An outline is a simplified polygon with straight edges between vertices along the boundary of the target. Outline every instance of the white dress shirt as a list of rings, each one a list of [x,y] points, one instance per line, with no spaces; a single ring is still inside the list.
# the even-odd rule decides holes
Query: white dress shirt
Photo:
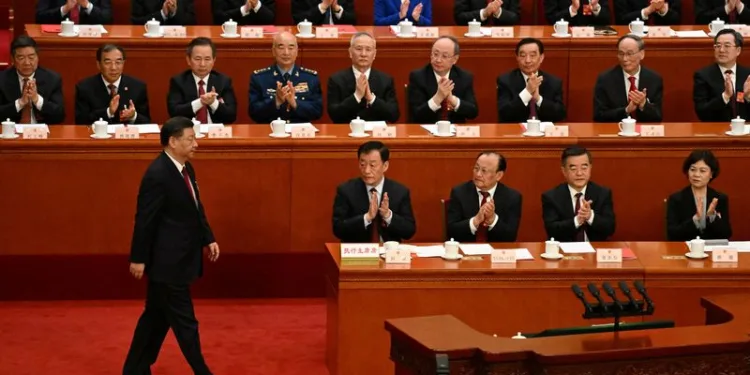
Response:
[[[324,20],[323,24],[334,24],[332,17],[335,16],[337,20],[338,19],[342,19],[341,18],[343,14],[344,10],[343,6],[338,6],[340,7],[340,11],[336,12],[334,12],[332,8],[331,12],[331,16],[328,20]],[[327,10],[322,7],[322,3],[320,3],[319,5],[318,3],[318,8],[321,13],[321,14],[325,14]]]
[[[352,67],[353,72],[354,72],[355,81],[355,85],[356,87],[356,83],[359,79],[362,74],[359,70],[354,67]],[[357,95],[356,89],[355,87],[355,91],[354,95],[355,99],[359,104],[361,102],[362,98]],[[372,68],[368,68],[364,73],[368,80],[369,80],[369,76]],[[374,102],[376,97],[373,93],[372,95],[372,99],[367,103],[370,105]]]
[[[740,2],[737,2],[736,9],[738,14],[740,14],[743,12],[744,8],[744,3]],[[729,2],[730,1],[726,1],[725,4],[725,13],[728,14],[730,13]]]
[[[576,200],[576,196],[579,192],[572,187],[573,186],[568,185],[569,190],[571,198],[571,202],[573,207],[574,214],[578,214],[575,212]],[[586,221],[589,225],[593,224],[595,214],[593,209],[591,209],[591,214],[590,218]],[[580,192],[582,195],[580,196],[581,201],[585,200],[585,197],[587,186],[584,186]],[[574,216],[574,224],[576,229],[580,227],[583,224],[579,224]],[[585,241],[588,241],[588,237],[584,230],[584,237]],[[580,206],[582,207],[582,202]]]
[[[219,100],[218,95],[213,103],[209,106],[209,110],[207,116],[207,123],[213,123],[211,119],[211,114],[215,112],[219,105]],[[198,112],[203,105],[200,99],[200,94],[198,94],[198,98],[192,101],[191,104],[194,114]],[[209,75],[202,79],[204,83],[204,89],[206,93],[211,91],[209,84]],[[192,75],[195,81],[196,88],[196,92],[199,93],[200,85],[198,84],[201,79],[193,73]]]
[[[432,98],[428,100],[428,107],[434,112],[438,111],[441,107],[441,103],[435,103],[432,99]],[[456,105],[453,109],[454,112],[458,110],[459,107],[461,102],[460,100],[461,99],[456,96],[456,101],[457,101]],[[440,76],[435,72],[434,73],[437,82],[439,87],[439,85],[442,77]],[[446,74],[444,78],[449,81],[450,70]]]
[[[32,103],[37,110],[41,111],[44,103],[44,99],[41,94],[37,93],[38,98],[36,103]],[[18,74],[19,81],[19,85],[21,89],[21,93],[23,96],[24,81],[24,77]],[[20,99],[15,100],[15,105],[17,112],[20,112],[23,108],[20,103]],[[34,111],[31,111],[31,121],[32,125],[37,123],[35,116]],[[36,79],[35,78],[35,73],[33,73],[28,77],[29,81]]]
[[[121,76],[113,83],[111,83],[115,86],[115,90],[118,94],[119,92],[120,84],[121,80]],[[110,83],[102,76],[102,80],[108,93],[110,93],[111,92],[109,87]],[[107,116],[110,118],[115,117],[110,111],[109,105],[106,110]],[[134,123],[136,118],[137,118],[137,111],[129,122]],[[127,107],[130,103],[120,103],[123,107]],[[117,120],[119,121],[119,116],[117,116]]]
[[[262,5],[260,0],[258,0],[257,4],[254,8],[250,9],[248,8],[247,4],[243,5],[240,9],[243,17],[249,15],[251,9],[254,13],[257,13],[261,7],[261,5]]]
[[[737,67],[736,63],[730,68],[725,68],[720,65],[719,66],[721,73],[722,80],[724,80],[726,76],[725,77],[725,73],[728,69],[732,71],[731,79],[732,83],[732,87],[733,91],[736,91],[736,85]],[[724,101],[725,104],[728,104],[731,99],[731,97],[725,97],[722,89],[722,97]]]
[[[178,162],[170,153],[165,151],[165,154],[169,157],[176,167],[179,172],[182,176],[183,170],[186,166]],[[195,191],[195,186],[190,178],[187,179],[189,180],[191,187],[191,192],[194,200],[197,206],[197,197]]]
[[[641,20],[646,21],[650,17],[645,14],[645,8],[641,10]],[[663,17],[664,16],[668,13],[668,9],[666,10],[654,12],[657,14]]]
[[[531,93],[530,93],[525,87],[521,93],[519,93],[520,100],[521,99],[525,106],[529,106],[528,105],[530,101],[533,97]],[[539,99],[536,104],[540,107],[543,100],[543,97],[539,94]],[[529,76],[522,72],[521,73],[524,79],[524,82],[528,82]]]
[[[487,201],[488,202],[493,198],[497,187],[496,183],[492,188],[487,191],[489,194]],[[472,235],[476,234],[477,228],[473,222],[473,216],[469,221],[470,228]],[[488,227],[488,231],[492,230],[496,224],[499,218],[496,213],[492,222]],[[478,197],[478,201],[480,205],[481,210],[481,202],[483,198],[482,194],[480,189],[476,189]]]
[[[368,197],[368,201],[372,202],[371,201],[372,197],[370,191],[373,188],[375,188],[377,192],[378,206],[379,208],[379,204],[382,200],[383,189],[384,183],[384,178],[381,178],[380,182],[376,186],[366,185],[366,192]],[[392,212],[389,207],[388,219],[384,218],[383,219],[386,225],[390,225],[391,220],[393,216]],[[371,221],[367,219],[367,212],[363,216],[365,228],[371,224]]]
[[[632,76],[623,70],[623,73],[625,85],[625,92],[626,98],[628,98],[630,89],[630,82],[629,77]],[[636,91],[640,85],[640,70],[641,72],[640,66],[638,70],[633,76],[635,77],[635,81]]]

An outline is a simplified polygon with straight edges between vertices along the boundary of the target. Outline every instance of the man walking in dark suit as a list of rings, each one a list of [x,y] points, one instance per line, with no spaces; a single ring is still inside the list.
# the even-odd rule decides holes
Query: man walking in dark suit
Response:
[[[411,205],[409,188],[383,176],[389,166],[389,149],[380,141],[370,141],[361,145],[357,152],[359,162],[360,176],[338,185],[333,207],[333,233],[342,242],[356,242],[375,243],[391,241],[400,241],[411,238],[415,234],[416,227]]]
[[[216,261],[219,256],[219,247],[214,238],[203,208],[194,170],[190,162],[197,147],[192,121],[183,117],[177,117],[166,121],[161,130],[160,140],[164,150],[150,165],[144,175],[140,185],[130,258],[130,272],[138,280],[145,274],[148,278],[146,306],[138,322],[123,370],[124,375],[151,374],[150,367],[155,362],[167,332],[171,328],[183,353],[194,373],[198,375],[211,375],[210,371],[203,358],[198,329],[190,293],[190,285],[203,274],[203,248],[208,247],[210,261]]]
[[[63,20],[68,19],[76,24],[87,25],[108,24],[112,23],[111,0],[38,0],[36,7],[36,23],[41,24],[60,24]]]
[[[352,25],[356,24],[356,15],[354,7],[354,0],[291,0],[292,17],[295,25],[306,20],[310,22],[314,25],[330,25],[335,24]]]
[[[584,148],[573,146],[565,149],[562,154],[562,172],[565,178],[566,182],[542,194],[542,203],[543,219],[547,236],[561,242],[606,241],[615,232],[615,215],[613,209],[612,193],[610,189],[590,182],[592,163],[591,154]]]
[[[594,103],[594,122],[618,122],[629,116],[643,122],[662,122],[662,99],[663,85],[661,75],[641,65],[641,61],[645,57],[644,44],[640,37],[633,35],[624,35],[617,42],[619,65],[600,74],[595,84]]]
[[[519,192],[500,183],[507,168],[506,160],[500,153],[486,151],[479,154],[474,165],[472,180],[461,184],[452,189],[448,205],[447,220],[447,237],[460,242],[515,242],[521,216],[522,196]]]
[[[394,87],[393,79],[389,74],[371,68],[376,55],[376,40],[367,32],[358,32],[351,38],[349,53],[353,66],[333,74],[328,80],[328,112],[331,119],[334,123],[348,123],[357,117],[367,121],[381,121],[396,122],[399,117],[399,110]]]
[[[714,39],[714,46],[715,63],[695,72],[694,77],[693,97],[696,114],[701,121],[708,122],[727,122],[736,117],[747,119],[750,115],[750,109],[748,105],[750,98],[750,69],[737,63],[737,59],[741,53],[744,39],[740,33],[731,29],[724,29],[719,31]]]
[[[131,0],[131,20],[134,25],[142,25],[153,19],[157,20],[163,25],[181,26],[188,25],[195,25],[196,23],[194,0]]]
[[[459,58],[460,48],[457,40],[451,36],[443,36],[434,41],[431,51],[431,63],[424,67],[411,72],[409,77],[408,102],[411,117],[409,123],[432,124],[440,120],[447,120],[453,123],[464,123],[468,119],[472,119],[478,116],[478,109],[473,88],[473,75],[469,72],[455,66]]]
[[[20,35],[13,40],[10,47],[13,64],[12,68],[0,72],[0,118],[23,124],[58,124],[64,121],[65,115],[62,88],[62,80],[59,74],[39,66],[38,48],[35,40],[26,35]]]
[[[75,117],[76,124],[89,125],[100,119],[113,123],[145,124],[150,123],[150,116],[146,84],[138,79],[122,74],[126,60],[125,51],[119,45],[107,44],[98,49],[96,54],[98,67],[101,73],[81,80],[76,86]]]
[[[187,48],[187,63],[190,69],[171,78],[167,102],[168,112],[171,117],[180,116],[191,118],[192,117],[204,124],[218,123],[225,124],[232,124],[236,119],[236,101],[231,78],[213,70],[216,57],[216,47],[209,38],[199,37],[192,40]]]
[[[275,0],[211,0],[212,7],[213,19],[215,25],[221,25],[231,19],[239,25],[275,25]]]
[[[563,99],[562,81],[558,78],[539,70],[540,66],[544,59],[544,46],[540,40],[533,38],[524,38],[518,42],[515,51],[518,68],[497,78],[498,106],[498,118],[500,123],[511,123],[524,122],[532,117],[539,120],[555,122],[563,120],[567,114]]]
[[[520,4],[518,0],[508,0],[504,1],[498,0],[455,0],[454,5],[454,20],[457,25],[466,26],[469,22],[478,21],[484,26],[488,25],[495,26],[511,26],[519,23],[520,17]]]

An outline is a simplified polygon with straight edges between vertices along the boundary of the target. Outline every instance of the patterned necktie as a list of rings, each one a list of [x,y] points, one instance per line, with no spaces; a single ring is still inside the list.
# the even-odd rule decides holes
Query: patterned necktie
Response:
[[[111,98],[117,95],[117,87],[113,84],[109,84],[108,87],[110,95]]]
[[[379,214],[376,214],[371,223],[370,228],[370,243],[380,243],[380,239],[379,228],[381,225],[382,220]],[[377,200],[377,188],[371,188],[369,192],[370,192],[370,198]]]
[[[578,242],[584,242],[585,240],[585,228],[587,224],[587,223],[584,222],[581,226],[579,226],[576,232],[575,239]],[[580,209],[580,202],[582,195],[580,192],[575,195],[575,215],[577,216]],[[576,220],[575,217],[574,220]]]
[[[629,83],[629,93],[635,91],[637,91],[636,78],[635,76],[630,76],[628,77]],[[637,119],[637,109],[630,114],[630,115],[633,119]]]
[[[200,109],[196,112],[196,119],[199,121],[203,124],[207,124],[208,122],[208,110],[206,106],[202,105]],[[199,88],[198,92],[199,96],[199,97],[206,94],[205,89],[204,90],[205,83],[203,80],[199,80],[198,84]]]
[[[476,238],[476,242],[480,243],[484,243],[488,242],[488,226],[483,222],[477,227]],[[489,196],[489,192],[484,191],[480,191],[482,198],[480,205],[480,209],[486,203]]]
[[[32,103],[29,101],[21,110],[21,115],[20,124],[28,124],[32,123],[31,110],[32,112]],[[29,82],[29,78],[25,77],[27,78],[23,78],[23,82],[22,95],[26,90]]]
[[[70,19],[72,21],[76,24],[79,24],[80,16],[80,7],[76,4],[71,10],[69,13]]]

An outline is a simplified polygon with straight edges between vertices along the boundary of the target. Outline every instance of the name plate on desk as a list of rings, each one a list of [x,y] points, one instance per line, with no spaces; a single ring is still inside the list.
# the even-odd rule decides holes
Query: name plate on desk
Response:
[[[292,138],[315,138],[315,128],[311,126],[295,126],[291,128],[291,134]]]
[[[48,133],[46,128],[42,126],[28,126],[23,128],[23,132],[22,139],[44,139],[48,138]]]
[[[569,127],[567,126],[546,126],[544,132],[546,137],[568,137],[569,133]]]
[[[241,38],[263,38],[263,28],[261,27],[241,27],[240,31],[241,35]]]
[[[230,127],[225,127],[213,126],[215,127],[210,127],[208,133],[209,138],[232,138],[232,128]]]
[[[139,139],[139,128],[135,126],[120,126],[115,129],[115,139]]]
[[[516,262],[516,249],[493,249],[491,252],[491,262],[493,263],[510,264],[508,263],[515,264]]]
[[[416,34],[417,38],[437,38],[439,34],[439,28],[437,27],[418,27],[416,30]]]
[[[388,264],[411,264],[411,251],[404,249],[392,249],[390,250],[386,250],[385,257],[385,262]]]
[[[186,27],[182,26],[162,26],[163,31],[165,37],[181,38],[185,38],[186,36]]]
[[[514,36],[514,28],[512,27],[492,27],[491,30],[491,37],[494,38],[513,38]]]
[[[359,259],[368,258],[379,259],[379,244],[375,243],[343,243],[340,245],[341,257],[343,259]]]
[[[79,32],[78,37],[83,37],[102,38],[101,27],[100,25],[79,25],[78,28],[79,28]]]
[[[456,126],[456,133],[457,137],[462,138],[480,138],[480,126]]]
[[[715,263],[738,263],[738,251],[735,249],[716,249],[712,251],[712,261]]]
[[[650,37],[671,37],[671,28],[667,26],[649,26],[649,30],[647,36]]]
[[[376,138],[395,138],[397,133],[396,128],[395,126],[378,126],[373,128],[373,137]]]
[[[316,27],[316,38],[338,38],[338,28],[336,27],[324,27],[318,26],[320,27]]]
[[[663,137],[665,134],[664,129],[664,125],[641,125],[641,136],[648,137]]]
[[[586,38],[594,37],[594,27],[588,26],[586,27],[571,27],[571,33],[573,38],[587,37]]]
[[[596,249],[596,257],[597,263],[621,263],[623,258],[622,257],[622,249]]]

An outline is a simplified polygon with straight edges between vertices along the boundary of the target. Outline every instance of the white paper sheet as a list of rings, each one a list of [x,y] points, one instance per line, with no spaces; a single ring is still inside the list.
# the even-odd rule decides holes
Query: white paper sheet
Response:
[[[135,127],[139,129],[139,134],[160,134],[160,127],[156,124],[139,124],[137,125],[133,124],[129,124],[130,127]],[[107,134],[114,134],[119,127],[123,127],[123,124],[109,124],[107,128]]]
[[[445,253],[445,248],[441,245],[435,245],[431,246],[416,246],[416,253],[418,257],[442,257]]]
[[[731,249],[736,250],[740,253],[745,252],[750,252],[750,241],[729,241],[727,245],[704,246],[704,252],[710,252],[714,250]],[[690,241],[685,241],[688,252],[691,248],[691,244]]]
[[[490,255],[493,249],[491,245],[486,243],[484,244],[460,244],[459,247],[465,255]]]
[[[492,28],[490,27],[481,27],[480,30],[481,34],[485,35],[486,36],[491,36],[492,34]]]
[[[33,127],[40,126],[44,127],[47,131],[48,134],[49,132],[49,127],[45,124],[16,124],[15,127],[15,131],[18,133],[23,133],[24,129],[28,127]]]
[[[431,133],[431,134],[436,135],[437,133],[437,125],[435,124],[426,124],[420,126]],[[456,133],[456,129],[455,125],[451,124],[450,129],[451,133]]]
[[[589,242],[560,242],[560,248],[563,252],[568,254],[587,253],[594,253],[596,252]]]
[[[103,25],[98,25],[102,34],[107,34],[108,32],[104,27]],[[74,25],[74,30],[77,35],[79,32],[79,25]]]
[[[516,252],[516,260],[532,260],[534,259],[532,255],[528,249],[526,248],[518,248],[516,249],[506,249],[509,250],[515,250]]]
[[[373,131],[374,126],[375,127],[384,127],[388,124],[384,121],[366,121],[365,123],[364,130],[367,131]]]
[[[315,129],[315,133],[316,132],[320,131],[316,128],[310,123],[289,123],[285,124],[285,132],[287,133],[291,133],[291,131],[292,127],[297,126],[307,126],[312,127]]]
[[[555,123],[551,122],[541,122],[540,125],[540,131],[544,132],[547,127],[553,127]],[[525,122],[521,123],[521,124],[524,129],[527,129],[527,123]]]
[[[690,31],[675,31],[675,35],[678,37],[691,38],[704,37],[708,37],[707,33],[703,30],[692,30]]]

